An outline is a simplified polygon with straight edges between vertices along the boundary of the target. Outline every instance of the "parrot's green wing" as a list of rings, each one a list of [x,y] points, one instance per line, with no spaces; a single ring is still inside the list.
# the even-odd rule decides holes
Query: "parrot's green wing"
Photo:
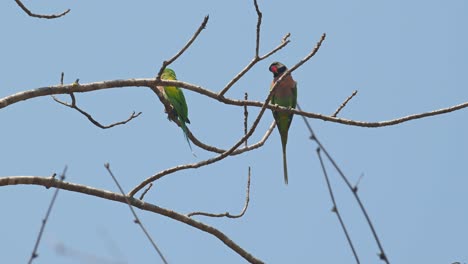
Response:
[[[188,131],[186,123],[190,123],[188,116],[188,107],[182,89],[175,86],[164,86],[164,94],[165,96],[171,104],[174,109],[175,114],[177,118],[184,133],[184,135],[191,150],[194,155],[188,136]],[[177,80],[175,72],[172,69],[166,68],[161,76],[161,79],[168,80]]]

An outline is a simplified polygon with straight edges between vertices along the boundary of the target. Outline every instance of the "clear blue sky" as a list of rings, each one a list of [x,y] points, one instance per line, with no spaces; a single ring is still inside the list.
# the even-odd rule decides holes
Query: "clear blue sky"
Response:
[[[306,111],[330,114],[356,89],[360,92],[339,115],[344,118],[366,121],[380,121],[437,109],[468,101],[468,50],[468,3],[462,0],[444,1],[297,1],[259,1],[264,16],[260,49],[262,54],[276,46],[285,33],[291,32],[291,43],[276,55],[260,63],[227,93],[230,98],[242,98],[245,91],[251,99],[259,101],[265,98],[272,77],[267,65],[277,60],[291,66],[310,51],[324,31],[328,36],[317,55],[292,75],[298,82],[299,100]],[[52,13],[71,8],[71,13],[54,21],[30,18],[12,1],[0,2],[0,97],[35,88],[57,84],[63,70],[66,84],[79,78],[81,83],[118,79],[153,77],[165,59],[174,55],[193,33],[205,15],[210,14],[209,24],[192,47],[172,65],[181,80],[218,91],[251,60],[254,50],[256,15],[251,1],[200,1],[26,1],[26,5],[37,13]],[[317,134],[353,183],[364,173],[359,192],[392,263],[438,263],[467,262],[468,212],[466,208],[468,179],[467,109],[390,127],[369,129],[311,120]],[[263,148],[199,169],[178,172],[159,181],[146,197],[146,201],[184,213],[198,211],[238,213],[243,206],[248,165],[252,167],[251,204],[245,216],[237,220],[196,218],[221,230],[252,254],[268,263],[353,263],[353,258],[336,217],[330,210],[332,206],[315,152],[316,145],[310,141],[303,121],[296,116],[291,127],[288,148],[290,185],[283,185],[280,143],[276,129]],[[149,89],[131,87],[76,95],[79,104],[105,124],[124,119],[133,111],[143,111],[142,115],[127,125],[105,130],[95,127],[79,114],[56,103],[49,97],[37,98],[1,109],[1,177],[20,175],[48,176],[68,165],[67,180],[113,191],[118,191],[102,165],[107,161],[127,191],[147,177],[169,167],[202,160],[215,155],[194,147],[198,158],[192,156],[178,127],[168,121],[159,100]],[[160,263],[160,259],[134,223],[126,205],[62,190],[46,229],[36,263]],[[53,190],[37,186],[10,186],[1,188],[0,263],[23,263],[27,261]],[[245,263],[242,259],[213,236],[156,214],[137,211],[170,263]],[[209,144],[227,148],[242,136],[243,109],[227,106],[186,90],[192,132],[201,140]],[[377,246],[352,196],[335,173],[330,173],[337,199],[362,263],[379,263]],[[268,112],[250,142],[259,140],[273,118]],[[70,254],[63,256],[56,252],[57,245],[64,245]],[[251,117],[258,113],[258,108],[250,108]]]

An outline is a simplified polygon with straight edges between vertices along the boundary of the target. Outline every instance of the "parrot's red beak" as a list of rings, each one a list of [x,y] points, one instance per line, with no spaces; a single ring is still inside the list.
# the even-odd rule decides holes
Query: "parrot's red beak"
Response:
[[[276,66],[272,66],[270,69],[270,71],[276,74],[278,69],[277,68]]]

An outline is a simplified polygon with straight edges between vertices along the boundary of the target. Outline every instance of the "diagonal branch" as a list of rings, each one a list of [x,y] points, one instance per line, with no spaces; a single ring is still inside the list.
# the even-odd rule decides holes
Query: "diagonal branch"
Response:
[[[257,63],[265,59],[279,50],[286,46],[290,42],[288,39],[291,33],[287,33],[282,39],[282,42],[275,48],[264,56],[259,56],[260,37],[260,33],[262,20],[262,14],[260,10],[258,5],[257,0],[254,0],[254,4],[258,19],[257,20],[256,35],[255,56],[244,69],[240,72],[220,91],[218,95],[223,98],[225,93],[244,75]]]
[[[52,209],[55,203],[60,188],[57,187],[54,193],[46,213],[45,217],[42,221],[42,224],[36,240],[34,248],[30,258],[28,262],[28,264],[32,263],[34,259],[38,257],[38,255],[37,251],[47,222],[49,218]],[[66,173],[67,169],[66,165],[60,177],[60,181],[57,181],[58,183],[62,182],[65,178]],[[55,178],[56,174],[55,173],[48,179],[53,180],[55,180],[56,182]],[[50,188],[50,184],[49,186],[45,186],[46,188]]]
[[[15,1],[20,8],[26,13],[30,16],[32,17],[48,19],[53,19],[61,17],[65,15],[70,12],[70,8],[65,11],[59,14],[46,15],[36,14],[32,12],[19,0],[15,0]]]
[[[357,192],[357,188],[353,187],[349,181],[340,168],[328,152],[323,146],[312,129],[307,119],[303,115],[303,119],[311,135],[310,139],[315,141],[319,147],[325,154],[328,159],[332,164],[340,176],[352,193],[360,208],[366,220],[375,240],[380,251],[379,255],[380,259],[384,261],[389,264],[389,262],[379,238],[374,227],[370,218]],[[298,103],[297,105],[298,109],[301,109]]]
[[[162,67],[160,69],[158,73],[156,78],[159,79],[165,68],[172,63],[188,49],[198,36],[201,32],[204,28],[205,29],[209,19],[209,15],[205,16],[203,21],[197,30],[191,38],[179,52],[170,59],[166,61],[163,61]]]
[[[148,240],[149,240],[153,247],[157,252],[163,262],[163,263],[168,264],[167,260],[166,260],[161,251],[152,238],[135,212],[127,196],[125,196],[123,189],[114,175],[110,168],[110,167],[109,163],[107,163],[104,165],[110,175],[117,186],[120,192],[124,197],[125,201],[129,207],[129,208],[135,219],[134,222],[138,224],[144,233]]]
[[[135,112],[132,113],[129,118],[123,121],[116,122],[109,125],[103,125],[94,119],[90,114],[83,110],[79,108],[76,104],[76,99],[73,93],[70,93],[70,94],[72,101],[70,104],[60,100],[54,96],[52,95],[53,100],[61,104],[76,110],[83,115],[91,122],[96,126],[103,129],[108,129],[118,125],[122,125],[127,123],[133,119],[139,116],[142,112],[135,114]]]
[[[250,189],[251,173],[251,169],[249,166],[248,171],[248,177],[246,191],[246,199],[244,207],[240,213],[236,215],[233,215],[228,212],[217,214],[202,212],[194,212],[187,214],[188,218],[196,215],[200,215],[210,217],[223,217],[234,218],[238,218],[242,217],[245,213],[248,207],[250,199]]]
[[[229,156],[233,152],[251,136],[255,130],[259,123],[265,111],[276,88],[283,78],[299,67],[315,55],[319,48],[325,37],[325,33],[313,50],[295,65],[290,69],[287,70],[276,82],[272,87],[259,112],[248,133],[244,135],[241,139],[228,150],[217,156],[200,162],[196,163],[181,165],[167,169],[147,178],[139,184],[132,190],[129,192],[128,196],[133,196],[148,184],[157,180],[161,178],[166,175],[171,174],[177,171],[197,168],[208,165],[221,160]]]
[[[121,194],[113,192],[79,184],[67,182],[62,182],[49,177],[27,176],[15,176],[11,177],[0,177],[0,186],[19,185],[32,185],[47,186],[84,194],[122,203],[126,204],[126,198],[130,201],[131,205],[145,211],[153,212],[167,217],[188,225],[207,233],[211,234],[217,238],[227,246],[249,262],[259,264],[263,262],[252,255],[233,241],[225,234],[219,230],[213,227],[171,210],[163,208],[153,204],[131,197],[127,197]]]
[[[361,263],[358,257],[358,256],[346,227],[342,218],[336,202],[329,178],[321,155],[320,152],[320,148],[317,148],[316,150],[325,179],[327,184],[327,186],[331,200],[332,200],[333,206],[332,212],[336,213],[338,219],[345,235],[349,245],[352,251],[355,258],[357,264]]]
[[[338,108],[334,113],[332,116],[333,117],[337,117],[338,114],[347,104],[357,93],[359,91],[355,90]]]

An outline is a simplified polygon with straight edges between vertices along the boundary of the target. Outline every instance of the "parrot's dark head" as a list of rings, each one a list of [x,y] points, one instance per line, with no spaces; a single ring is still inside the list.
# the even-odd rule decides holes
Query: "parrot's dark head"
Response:
[[[281,63],[279,62],[273,62],[269,67],[269,71],[271,71],[272,72],[274,77],[278,77],[282,75],[287,69],[287,67]]]

